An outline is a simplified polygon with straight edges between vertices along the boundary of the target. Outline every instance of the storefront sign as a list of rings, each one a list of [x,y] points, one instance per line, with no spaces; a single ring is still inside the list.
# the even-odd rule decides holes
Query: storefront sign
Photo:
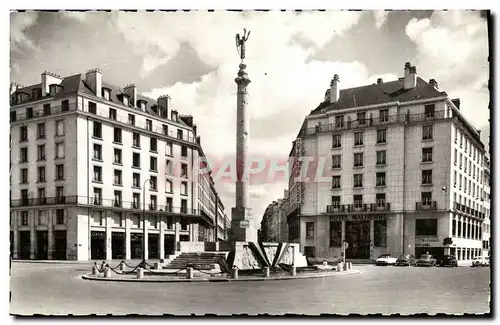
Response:
[[[440,246],[441,242],[437,236],[435,237],[415,237],[415,246],[418,247],[433,247]]]
[[[386,220],[388,219],[388,215],[384,214],[375,214],[377,215],[371,214],[373,215],[367,214],[361,214],[359,215],[349,215],[335,216],[331,216],[330,219],[332,221],[359,221],[380,220]]]
[[[91,231],[91,237],[96,238],[104,238],[106,237],[106,233],[104,231],[100,232],[102,231]]]
[[[240,221],[240,227],[243,228],[249,228],[250,224],[249,226],[249,221],[247,220],[243,220],[245,221]]]

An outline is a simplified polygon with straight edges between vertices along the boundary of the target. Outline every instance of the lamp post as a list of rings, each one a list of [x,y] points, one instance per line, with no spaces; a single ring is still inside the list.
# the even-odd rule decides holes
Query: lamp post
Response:
[[[145,207],[146,202],[145,197],[145,187],[147,182],[151,182],[150,179],[148,179],[144,181],[143,188],[143,213],[143,237],[142,242],[143,246],[143,250],[142,254],[143,256],[141,264],[143,268],[146,268],[146,226]]]

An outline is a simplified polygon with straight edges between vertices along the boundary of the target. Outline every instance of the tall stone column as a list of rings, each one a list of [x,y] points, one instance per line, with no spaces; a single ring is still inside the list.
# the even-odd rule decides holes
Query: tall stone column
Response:
[[[30,238],[30,259],[35,259],[36,255],[36,220],[35,211],[33,211],[35,210],[29,211],[29,218]]]
[[[47,210],[47,217],[48,237],[48,258],[49,260],[53,259],[54,248],[54,241],[53,212],[55,210]]]
[[[132,214],[128,214],[128,215],[125,219],[125,259],[130,261],[131,257],[131,228],[132,218],[135,216]]]
[[[112,239],[111,241],[112,236],[111,217],[109,211],[106,211],[105,214],[106,219],[105,234],[105,248],[106,260],[111,260],[112,258],[112,249],[111,245]]]
[[[179,243],[178,243],[180,239],[179,229],[180,227],[179,219],[178,217],[174,217],[174,228],[175,234],[174,249],[174,253],[178,251],[179,249]]]
[[[244,171],[251,166],[246,166],[247,162],[248,147],[249,141],[249,116],[247,108],[248,98],[247,86],[251,82],[246,72],[246,64],[242,63],[239,66],[238,76],[235,80],[237,87],[237,109],[236,152],[236,169],[237,173],[236,190],[236,205],[232,210],[232,217],[230,235],[231,233],[230,241],[257,242],[257,231],[252,221],[252,210],[248,208],[249,200],[248,186],[249,180],[249,175]]]

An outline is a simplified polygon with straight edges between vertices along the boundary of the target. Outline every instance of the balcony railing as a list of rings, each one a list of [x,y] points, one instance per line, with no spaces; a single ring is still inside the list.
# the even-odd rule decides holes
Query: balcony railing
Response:
[[[416,202],[416,209],[417,211],[426,210],[437,210],[437,202],[435,201],[425,201],[421,202]]]
[[[472,216],[483,219],[485,218],[485,213],[482,212],[478,210],[473,209],[457,202],[455,202],[454,205],[454,209],[457,211],[459,211],[469,215]]]
[[[390,211],[390,203],[368,203],[370,204],[353,205],[355,204],[332,205],[327,205],[327,213],[348,213],[365,212],[386,211]]]
[[[16,112],[15,119],[12,118],[12,114],[11,117],[10,122],[22,121],[34,118],[51,115],[56,115],[58,114],[77,110],[77,104],[75,103],[70,103],[69,105],[65,106],[51,106],[49,111],[46,111],[41,107],[35,111],[34,109],[32,114],[23,113],[25,114],[18,114],[16,108]],[[33,105],[38,105],[35,103],[33,103]],[[10,111],[13,112],[14,110]]]

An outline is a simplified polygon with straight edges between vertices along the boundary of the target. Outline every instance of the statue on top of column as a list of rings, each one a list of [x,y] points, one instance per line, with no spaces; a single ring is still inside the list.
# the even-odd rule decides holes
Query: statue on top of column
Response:
[[[250,33],[250,30],[247,35],[247,30],[245,29],[242,37],[240,39],[240,35],[238,32],[236,35],[236,45],[238,53],[240,56],[240,57],[242,61],[245,57],[245,44],[249,37]]]

